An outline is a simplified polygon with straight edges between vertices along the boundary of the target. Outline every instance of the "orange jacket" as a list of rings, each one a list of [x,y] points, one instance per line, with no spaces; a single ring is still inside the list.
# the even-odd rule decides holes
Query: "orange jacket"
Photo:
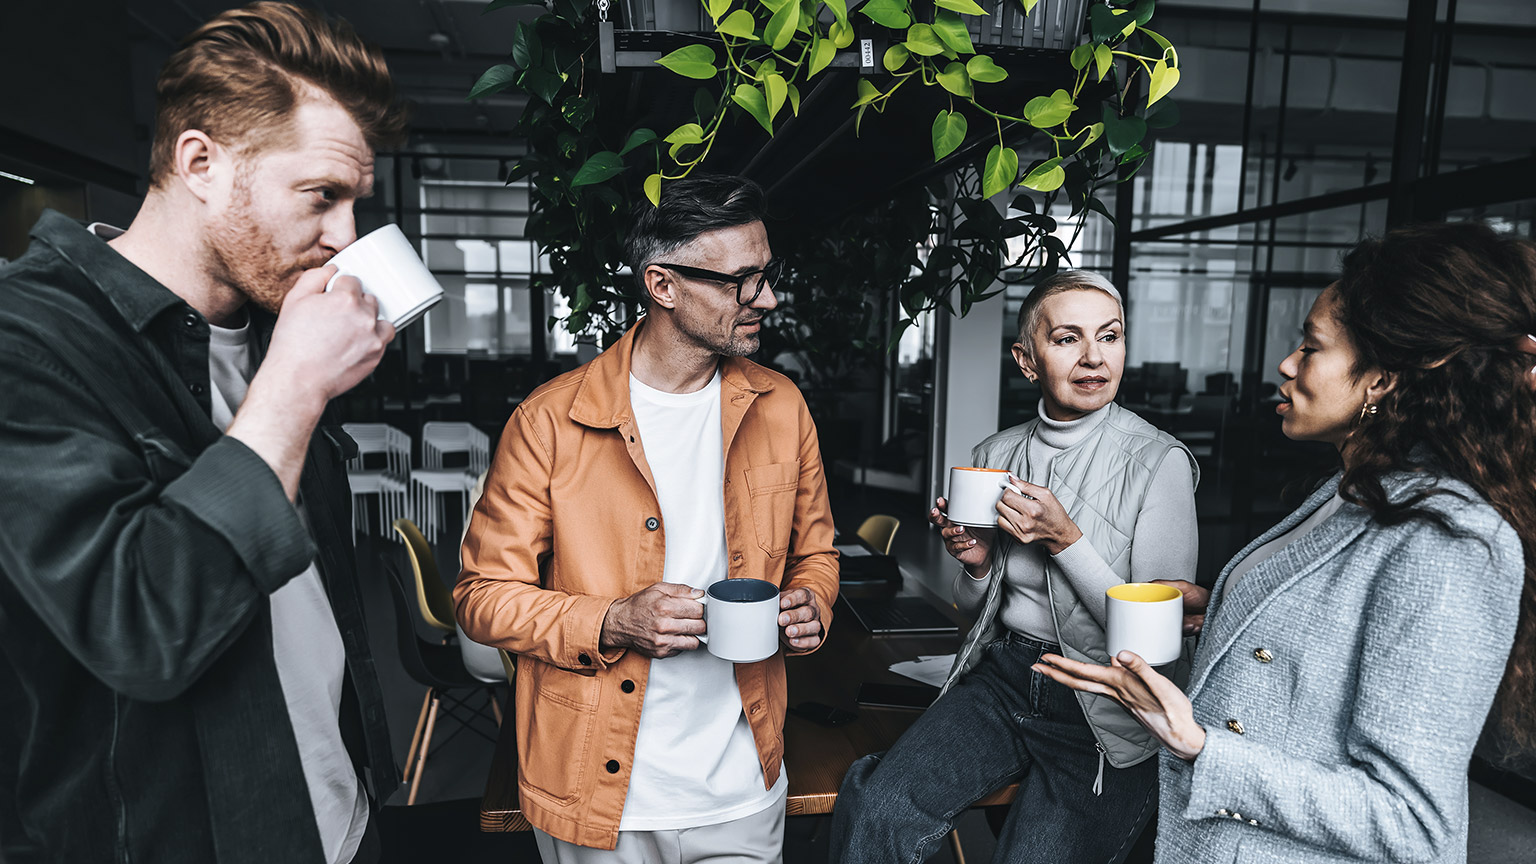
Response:
[[[454,590],[457,618],[470,638],[519,654],[515,693],[521,808],[531,823],[554,837],[583,846],[614,849],[625,800],[650,661],[639,653],[600,650],[599,635],[609,604],[662,580],[665,540],[655,485],[632,414],[629,392],[630,353],[641,322],[595,360],[540,387],[512,412],[463,543],[463,572]],[[838,567],[817,432],[800,393],[789,379],[743,359],[724,358],[721,367],[725,525],[730,578],[761,578],[785,589],[804,586],[815,594],[825,629],[838,589]],[[783,651],[764,661],[736,666],[737,682],[769,788],[779,777],[787,696]]]

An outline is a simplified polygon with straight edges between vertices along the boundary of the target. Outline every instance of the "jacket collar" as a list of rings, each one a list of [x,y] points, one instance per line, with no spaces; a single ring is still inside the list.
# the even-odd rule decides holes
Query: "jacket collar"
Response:
[[[104,295],[136,332],[141,332],[159,315],[169,308],[186,305],[182,299],[118,253],[80,223],[53,210],[46,210],[30,232],[34,239],[49,246],[72,265]]]
[[[587,365],[569,412],[570,420],[594,428],[618,428],[632,417],[629,385],[635,336],[647,322],[643,316],[620,339]],[[757,364],[740,357],[721,357],[721,387],[755,395],[768,392],[775,388],[772,378]],[[730,401],[722,395],[722,403]]]

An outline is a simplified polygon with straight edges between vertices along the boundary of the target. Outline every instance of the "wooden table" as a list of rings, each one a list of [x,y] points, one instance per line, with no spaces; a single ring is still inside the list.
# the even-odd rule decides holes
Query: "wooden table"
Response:
[[[787,813],[793,815],[832,813],[842,779],[852,762],[866,754],[888,749],[919,715],[918,711],[857,706],[855,697],[862,681],[913,684],[911,680],[889,671],[890,664],[924,655],[955,653],[961,641],[958,635],[936,636],[870,635],[840,600],[828,641],[814,654],[786,658],[789,706],[812,700],[859,713],[857,720],[836,728],[819,725],[793,714],[787,715],[785,730],[785,762],[789,777]],[[531,830],[518,805],[514,710],[508,706],[481,806],[481,831],[492,832]],[[906,574],[902,594],[922,596],[955,620],[963,635],[968,624],[950,607]],[[1011,802],[1017,786],[1010,785],[977,802],[977,806]],[[844,594],[853,595],[870,589],[844,587]]]

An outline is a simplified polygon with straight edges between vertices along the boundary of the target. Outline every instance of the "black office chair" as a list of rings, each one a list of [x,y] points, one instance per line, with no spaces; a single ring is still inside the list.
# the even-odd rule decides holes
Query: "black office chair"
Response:
[[[407,597],[403,578],[395,565],[391,562],[386,564],[395,612],[397,640],[401,662],[412,679],[428,688],[406,758],[405,782],[409,784],[408,806],[415,803],[440,708],[460,726],[438,745],[443,746],[466,729],[494,744],[495,738],[476,726],[475,721],[487,717],[487,709],[496,710],[494,689],[474,677],[465,669],[459,647],[454,644],[437,644],[423,639],[417,634],[414,621],[415,606]],[[488,696],[485,707],[473,708],[468,703],[469,693],[459,696],[465,691],[483,692]],[[499,718],[491,716],[492,721],[499,725]]]

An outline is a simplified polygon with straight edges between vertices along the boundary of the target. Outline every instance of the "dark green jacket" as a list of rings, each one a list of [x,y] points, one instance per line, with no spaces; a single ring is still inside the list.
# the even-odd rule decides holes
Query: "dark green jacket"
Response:
[[[350,497],[343,463],[351,442],[339,428],[323,425],[311,441],[301,483],[309,530],[265,462],[238,440],[222,436],[210,419],[208,325],[196,311],[77,223],[48,211],[34,228],[28,253],[0,270],[0,846],[9,862],[321,862],[319,839],[273,656],[269,595],[316,561],[346,648],[348,673],[342,708],[343,737],[375,803],[397,785],[380,693],[368,645],[349,530]],[[252,309],[264,351],[274,318]]]

